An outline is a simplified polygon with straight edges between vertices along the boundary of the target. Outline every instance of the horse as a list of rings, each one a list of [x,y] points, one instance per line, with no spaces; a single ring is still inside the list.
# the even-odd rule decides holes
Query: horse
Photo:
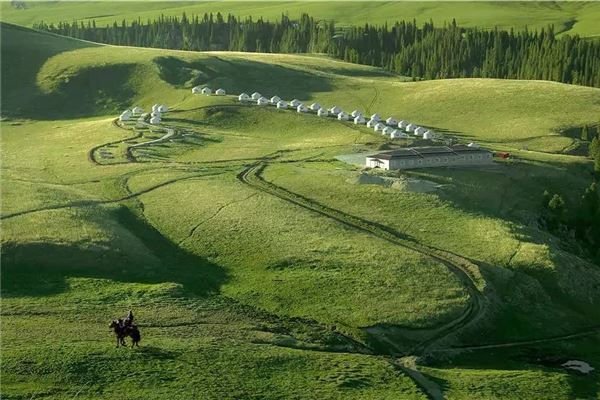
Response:
[[[132,347],[139,347],[139,343],[141,339],[141,334],[137,326],[131,322],[126,326],[121,318],[116,320],[113,320],[109,326],[109,328],[113,330],[117,340],[117,349],[119,345],[127,347],[125,340],[125,338],[129,336],[132,340]]]

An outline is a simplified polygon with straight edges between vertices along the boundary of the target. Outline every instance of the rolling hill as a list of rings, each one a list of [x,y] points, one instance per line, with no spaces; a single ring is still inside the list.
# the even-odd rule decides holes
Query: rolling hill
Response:
[[[175,16],[210,13],[231,14],[242,17],[251,16],[255,18],[276,19],[283,13],[295,18],[304,12],[318,18],[333,20],[342,24],[352,25],[393,23],[398,20],[416,20],[422,23],[432,20],[440,25],[455,18],[459,25],[487,28],[499,27],[507,29],[544,28],[553,23],[557,32],[566,32],[583,36],[598,36],[600,32],[596,22],[600,13],[600,6],[592,2],[575,1],[563,2],[524,2],[514,3],[478,1],[475,8],[473,2],[455,1],[421,1],[409,2],[375,1],[293,2],[254,1],[200,2],[153,2],[142,5],[136,2],[121,1],[115,2],[73,1],[65,2],[1,2],[2,21],[29,26],[38,21],[55,22],[79,20],[84,21],[94,19],[99,25],[111,24],[115,21],[155,18],[161,14]],[[13,4],[25,4],[24,8]]]
[[[598,394],[598,372],[581,376],[560,368],[561,359],[576,358],[598,365],[600,270],[579,253],[537,225],[542,191],[564,192],[567,200],[575,200],[589,183],[589,160],[571,153],[579,141],[560,133],[592,123],[600,111],[600,89],[537,81],[469,79],[413,82],[374,68],[349,64],[319,56],[173,51],[96,45],[2,23],[2,274],[3,398],[93,398],[117,395],[123,398],[407,398],[435,397],[440,390],[450,398],[536,398],[542,387],[549,398],[592,398]],[[378,150],[394,144],[365,128],[294,112],[240,105],[232,94],[252,91],[413,120],[455,138],[513,152],[516,159],[487,168],[432,169],[388,177],[436,184],[435,192],[360,183],[364,171],[335,157]],[[130,146],[163,136],[159,130],[114,122],[119,112],[138,104],[147,110],[156,102],[170,105],[162,123],[178,132],[174,139],[143,148]],[[107,330],[109,320],[133,308],[144,336],[140,350],[115,349]],[[190,87],[202,84],[226,89],[228,97],[191,95]]]

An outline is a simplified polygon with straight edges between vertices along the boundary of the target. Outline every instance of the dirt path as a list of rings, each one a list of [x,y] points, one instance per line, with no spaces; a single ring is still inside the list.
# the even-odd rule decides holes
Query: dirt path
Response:
[[[600,325],[588,328],[584,330],[567,334],[543,338],[519,341],[508,342],[484,345],[465,346],[453,347],[442,349],[438,349],[432,350],[432,352],[439,353],[444,353],[461,351],[466,350],[478,350],[489,349],[506,348],[523,346],[560,341],[583,337],[589,336],[600,333]]]
[[[298,206],[311,211],[354,229],[362,231],[392,243],[412,250],[427,256],[443,264],[453,272],[463,284],[469,296],[469,302],[464,312],[457,318],[439,327],[431,329],[431,336],[410,351],[415,354],[421,354],[427,351],[438,341],[482,317],[485,312],[488,301],[483,293],[485,282],[479,272],[478,267],[467,260],[456,255],[441,250],[426,246],[407,236],[388,227],[326,206],[264,180],[262,174],[267,165],[266,163],[257,163],[246,168],[237,176],[240,181],[262,191]],[[397,347],[389,353],[393,355],[404,355],[403,351]],[[383,333],[382,341],[392,344],[394,343]]]

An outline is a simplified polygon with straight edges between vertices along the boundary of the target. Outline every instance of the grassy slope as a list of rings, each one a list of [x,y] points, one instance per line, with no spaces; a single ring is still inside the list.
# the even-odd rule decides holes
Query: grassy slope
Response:
[[[595,22],[600,12],[600,6],[589,2],[527,3],[480,2],[476,5],[470,2],[386,2],[380,1],[364,2],[265,2],[198,2],[194,3],[176,2],[153,2],[142,6],[134,2],[63,2],[44,3],[28,2],[28,8],[24,10],[15,9],[7,2],[1,3],[2,17],[5,21],[29,26],[42,19],[47,22],[94,19],[101,25],[115,21],[153,18],[161,14],[180,16],[184,11],[188,14],[202,14],[208,12],[267,18],[272,19],[279,18],[282,13],[287,13],[292,17],[296,17],[305,12],[317,18],[332,19],[342,24],[389,23],[402,19],[409,20],[416,19],[420,22],[427,22],[431,19],[437,23],[449,22],[454,17],[460,25],[489,28],[494,27],[522,29],[526,26],[530,28],[542,28],[554,23],[557,31],[566,31],[586,36],[597,36],[600,32]]]
[[[189,86],[204,82],[235,92],[256,90],[347,107],[372,103],[373,111],[400,114],[412,99],[421,103],[420,121],[449,121],[457,109],[449,107],[441,114],[437,100],[409,94],[430,83],[406,83],[373,69],[320,58],[294,56],[203,54],[103,46],[74,50],[83,44],[3,27],[3,59],[22,60],[15,56],[44,39],[54,51],[38,61],[39,71],[25,81],[38,91],[18,91],[18,86],[3,80],[4,114],[14,117],[2,123],[3,214],[91,199],[110,200],[179,177],[197,177],[151,191],[132,201],[33,213],[3,221],[3,275],[3,337],[13,338],[2,353],[11,373],[2,383],[8,395],[30,397],[35,391],[53,397],[71,397],[80,390],[88,398],[154,382],[153,392],[133,391],[130,396],[190,395],[184,388],[197,387],[218,398],[257,396],[377,398],[418,397],[415,386],[380,358],[294,350],[283,346],[329,348],[348,345],[331,331],[332,327],[360,337],[356,327],[384,321],[419,327],[449,318],[464,304],[464,293],[451,274],[434,262],[341,227],[265,195],[256,195],[233,179],[244,161],[203,164],[197,162],[264,156],[280,149],[299,150],[284,156],[290,158],[314,157],[325,158],[382,143],[381,137],[334,122],[268,110],[222,108],[214,114],[201,107],[234,102],[229,98],[191,97]],[[465,90],[450,82],[439,81],[438,92],[449,90],[465,99],[474,86],[491,85],[501,102],[481,95],[483,113],[472,121],[455,120],[446,129],[476,135],[491,143],[502,142],[485,130],[495,122],[512,117],[528,122],[521,109],[538,103],[537,92],[549,90],[574,105],[568,118],[556,114],[552,104],[538,111],[547,121],[535,132],[519,132],[519,140],[551,133],[563,124],[581,125],[598,109],[597,90],[539,82],[464,80]],[[182,141],[145,150],[155,162],[98,167],[87,161],[87,151],[95,145],[124,138],[132,134],[113,127],[105,116],[135,102],[147,107],[158,100],[178,108],[166,121],[193,131],[198,140]],[[102,332],[106,318],[130,307],[137,309],[144,324],[145,349],[129,356],[136,360],[136,376],[114,384],[111,372],[127,369]],[[119,79],[130,88],[129,97],[94,106],[107,92],[96,92],[85,101],[87,80],[80,77],[91,69],[111,76],[124,65],[130,66]],[[390,209],[398,196],[364,188],[351,191]],[[542,369],[545,381],[558,395],[566,384],[559,369]],[[531,153],[547,162],[581,164],[580,158]],[[322,195],[347,196],[346,186],[337,184],[329,188],[316,186]],[[468,392],[460,385],[471,378],[446,376],[457,396]],[[85,328],[83,333],[63,329],[63,319],[78,319]],[[465,223],[476,224],[467,213],[451,210],[440,218],[462,217]],[[468,210],[474,204],[460,203],[463,190],[457,190],[447,199]],[[19,330],[29,330],[35,346],[17,339]],[[484,215],[478,221],[495,229],[501,222]],[[498,228],[499,241],[512,242],[511,232]],[[2,67],[13,72],[21,70],[20,61]],[[461,179],[479,185],[482,178],[465,175]],[[512,106],[502,104],[516,93],[520,100]],[[555,150],[554,142],[543,142],[540,150]],[[289,315],[309,318],[306,323],[286,319]],[[527,398],[530,388],[523,384],[516,389]],[[483,251],[481,257],[504,257],[500,254]],[[558,176],[570,173],[557,163]],[[57,108],[56,95],[68,102]],[[310,167],[307,176],[323,177]],[[156,157],[165,157],[173,163],[156,162]],[[32,100],[42,108],[26,108]],[[435,215],[437,206],[423,209]],[[499,373],[494,383],[508,379]],[[525,252],[523,265],[531,260]],[[415,195],[411,207],[421,200]]]

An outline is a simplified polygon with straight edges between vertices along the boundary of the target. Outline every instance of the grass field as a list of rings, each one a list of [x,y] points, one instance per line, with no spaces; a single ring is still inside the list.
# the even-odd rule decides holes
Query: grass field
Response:
[[[374,68],[353,65],[317,56],[185,52],[95,45],[2,24],[2,344],[2,399],[53,398],[290,398],[423,399],[432,393],[389,356],[416,355],[421,373],[449,398],[540,398],[541,387],[554,398],[598,398],[598,334],[553,343],[543,339],[583,331],[599,324],[599,269],[535,225],[542,190],[559,191],[572,201],[589,182],[590,162],[570,153],[578,141],[559,133],[594,122],[600,110],[600,90],[556,83],[471,79],[412,83]],[[406,174],[404,178],[432,181],[444,187],[429,193],[356,183],[362,171],[333,157],[378,149],[390,144],[366,128],[288,111],[239,105],[233,96],[193,96],[189,89],[198,83],[224,88],[231,94],[254,91],[410,119],[461,140],[474,140],[492,148],[515,152],[516,160],[487,169],[436,169]],[[127,151],[129,146],[159,137],[164,133],[112,122],[121,110],[138,104],[147,109],[156,102],[170,105],[163,123],[179,132],[171,141]],[[137,313],[143,337],[140,349],[115,349],[107,322],[131,308]],[[583,358],[597,368],[589,377],[567,372],[555,361],[567,357]],[[462,353],[455,348],[538,339],[543,341],[504,352],[495,348]],[[244,173],[260,164],[261,176],[246,181]],[[540,364],[531,352],[554,361]]]
[[[243,17],[251,16],[255,19],[261,17],[271,20],[277,19],[284,13],[294,18],[305,12],[318,19],[334,20],[341,25],[352,25],[393,23],[398,20],[416,20],[421,23],[432,21],[438,24],[450,22],[454,17],[459,25],[489,28],[541,29],[553,24],[558,32],[566,32],[583,36],[598,36],[600,32],[596,22],[600,14],[600,6],[591,2],[572,1],[568,2],[528,2],[512,3],[477,1],[475,6],[473,2],[455,1],[399,2],[387,1],[281,2],[266,1],[186,2],[153,2],[143,4],[125,1],[115,2],[43,2],[26,2],[26,9],[15,8],[8,2],[1,2],[2,20],[28,26],[38,21],[53,22],[95,19],[100,25],[111,24],[115,21],[155,18],[161,14],[179,16],[185,11],[188,15],[220,12],[225,15],[229,13]]]

